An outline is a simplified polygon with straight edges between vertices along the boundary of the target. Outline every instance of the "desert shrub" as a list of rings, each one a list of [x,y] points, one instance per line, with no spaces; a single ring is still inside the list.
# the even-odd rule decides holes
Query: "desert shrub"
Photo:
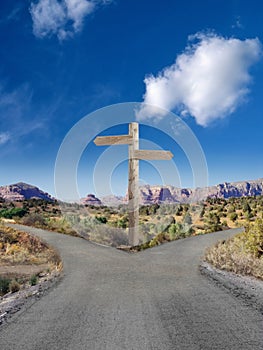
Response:
[[[235,212],[235,208],[234,205],[229,205],[228,209],[228,213],[234,213]],[[229,202],[231,199],[230,197]]]
[[[127,245],[128,243],[128,235],[126,231],[121,229],[110,227],[106,225],[96,225],[93,230],[90,234],[90,240],[100,243],[116,247],[120,245]]]
[[[0,276],[0,295],[3,295],[9,292],[9,289],[10,279],[3,277]]]
[[[251,212],[251,208],[249,204],[246,202],[245,202],[243,207],[243,211],[245,212],[249,212],[250,213]]]
[[[140,207],[139,210],[139,214],[144,216],[148,216],[149,214],[149,206],[144,205]]]
[[[184,217],[183,220],[184,223],[188,225],[191,225],[192,223],[192,218],[189,212],[187,212]]]
[[[38,276],[35,274],[33,274],[30,278],[30,285],[33,286],[37,284],[38,280]]]
[[[247,210],[244,214],[245,219],[248,220],[249,220],[253,218],[253,214],[250,210],[250,212],[248,211]]]
[[[206,218],[205,221],[205,233],[212,232],[220,231],[222,228],[220,221],[220,217],[214,212],[210,212]]]
[[[20,217],[20,218],[26,215],[27,214],[27,210],[24,208],[12,208],[8,209],[4,209],[0,210],[0,217],[7,218],[7,219],[11,219],[15,217]]]
[[[200,212],[199,217],[202,218],[203,218],[205,213],[205,209],[203,207],[202,210]]]
[[[241,274],[250,275],[263,279],[263,219],[257,219],[254,223],[250,223],[245,227],[245,232],[237,235],[226,241],[220,241],[214,246],[207,249],[205,255],[205,260],[215,266],[215,267]]]
[[[122,228],[124,229],[128,227],[129,221],[128,217],[124,216],[124,217],[118,220],[117,222],[117,226],[118,228]]]
[[[46,226],[46,221],[42,214],[36,213],[31,213],[23,218],[22,223],[29,226],[42,226],[40,227]]]
[[[181,238],[185,238],[185,230],[183,229],[183,225],[179,223],[174,223],[169,226],[168,231],[169,240],[175,240]]]
[[[253,223],[251,223],[247,225],[245,229],[245,233],[238,236],[240,243],[244,249],[247,254],[251,254],[257,258],[261,258],[263,254],[263,221],[262,219],[258,219]]]
[[[19,291],[20,289],[20,285],[16,280],[12,280],[9,285],[9,289],[11,293],[14,293]]]
[[[230,220],[233,221],[233,222],[237,220],[238,216],[239,215],[235,212],[231,212],[229,216]]]
[[[97,216],[95,217],[98,222],[104,224],[108,223],[107,222],[107,218],[104,216]]]
[[[37,237],[24,232],[20,232],[9,228],[0,226],[0,263],[5,264],[15,263],[22,264],[34,263],[35,264],[44,264],[48,263],[57,266],[59,263],[60,259],[56,251],[50,247],[44,242]]]

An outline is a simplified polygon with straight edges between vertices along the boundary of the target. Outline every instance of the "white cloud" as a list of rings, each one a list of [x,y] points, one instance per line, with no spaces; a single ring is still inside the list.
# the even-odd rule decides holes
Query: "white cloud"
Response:
[[[235,111],[238,105],[242,103],[249,91],[248,87],[251,80],[249,72],[250,67],[259,59],[262,53],[261,43],[257,38],[242,40],[232,38],[228,39],[212,34],[198,34],[190,38],[190,43],[183,53],[178,56],[175,62],[172,66],[166,68],[155,77],[152,75],[145,78],[146,90],[144,97],[144,101],[141,108],[137,113],[137,119],[142,119],[154,117],[163,118],[167,113],[154,108],[153,105],[158,106],[167,110],[175,110],[183,115],[189,114],[194,117],[199,125],[206,126],[213,121],[217,119],[223,118]]]
[[[4,144],[10,140],[12,134],[12,142],[16,142],[22,137],[26,136],[38,130],[43,129],[44,131],[45,125],[44,120],[37,115],[32,117],[32,108],[33,110],[32,99],[33,93],[29,85],[25,84],[12,91],[7,91],[1,83],[0,83],[0,145]]]
[[[0,132],[0,145],[2,145],[9,141],[10,139],[10,134],[6,132]]]
[[[30,11],[33,21],[33,31],[36,37],[43,37],[54,34],[60,35],[60,31],[64,26],[66,22],[66,15],[65,8],[62,4],[55,0],[41,0],[35,4],[31,3]]]
[[[48,36],[56,35],[60,41],[73,36],[77,32],[81,31],[85,17],[95,11],[96,7],[100,5],[106,5],[112,2],[112,0],[104,1],[106,0],[60,0],[62,1],[54,0],[40,0],[36,3],[31,3],[30,10],[33,22],[33,31],[34,35],[40,38]]]
[[[76,32],[80,30],[81,30],[83,21],[85,16],[93,12],[95,8],[95,6],[94,2],[82,0],[65,0],[65,3],[67,8],[68,14],[68,18],[72,20],[73,22],[73,26]]]

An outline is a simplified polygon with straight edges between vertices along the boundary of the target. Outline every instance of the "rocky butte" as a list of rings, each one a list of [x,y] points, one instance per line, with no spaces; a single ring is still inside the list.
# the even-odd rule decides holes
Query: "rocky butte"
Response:
[[[87,205],[91,205],[98,206],[102,205],[102,202],[97,197],[96,198],[94,194],[88,194],[86,197],[81,199],[81,204]]]
[[[0,187],[0,197],[7,201],[21,201],[29,199],[42,199],[48,201],[54,201],[54,197],[53,199],[50,194],[39,189],[38,187],[21,182],[14,184]]]

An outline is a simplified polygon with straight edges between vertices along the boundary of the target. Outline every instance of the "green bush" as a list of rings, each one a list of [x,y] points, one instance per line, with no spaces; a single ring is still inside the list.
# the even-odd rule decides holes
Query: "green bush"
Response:
[[[171,240],[175,240],[181,238],[185,238],[186,233],[182,224],[180,223],[174,223],[169,226],[168,231],[169,239]]]
[[[31,276],[30,279],[30,285],[33,286],[37,284],[38,280],[37,274],[36,276],[35,274]]]
[[[229,215],[230,220],[234,221],[233,222],[237,220],[238,216],[239,215],[235,212],[231,212],[230,217]]]
[[[14,217],[20,217],[20,218],[26,215],[27,214],[27,210],[24,208],[13,208],[9,209],[4,209],[0,210],[0,217],[6,218],[8,219],[12,219]]]
[[[104,216],[97,216],[95,217],[97,221],[103,224],[106,224],[107,222],[107,218]]]
[[[117,221],[117,227],[120,228],[124,228],[124,229],[128,227],[129,221],[127,217],[124,217],[120,219]]]
[[[240,244],[247,254],[252,254],[254,257],[259,258],[263,255],[263,221],[262,219],[258,219],[253,223],[251,223],[245,227],[245,233],[238,236],[240,241]]]
[[[9,289],[10,279],[3,277],[0,276],[0,295],[3,295],[9,292]]]

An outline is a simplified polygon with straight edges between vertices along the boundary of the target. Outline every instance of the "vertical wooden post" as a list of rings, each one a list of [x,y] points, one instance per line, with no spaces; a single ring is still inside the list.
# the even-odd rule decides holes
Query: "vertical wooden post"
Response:
[[[129,211],[129,245],[134,246],[139,245],[139,160],[135,158],[135,152],[139,147],[139,132],[138,123],[129,123],[129,134],[132,138],[133,142],[129,146],[129,170],[128,189]]]
[[[129,145],[129,168],[128,191],[128,197],[129,203],[128,207],[129,213],[129,245],[134,246],[139,245],[139,160],[167,160],[171,159],[173,155],[170,151],[150,150],[139,150],[139,127],[138,123],[134,122],[129,124],[129,135],[103,136],[98,136],[94,141],[95,144],[99,146],[112,145],[116,145],[125,144]]]

